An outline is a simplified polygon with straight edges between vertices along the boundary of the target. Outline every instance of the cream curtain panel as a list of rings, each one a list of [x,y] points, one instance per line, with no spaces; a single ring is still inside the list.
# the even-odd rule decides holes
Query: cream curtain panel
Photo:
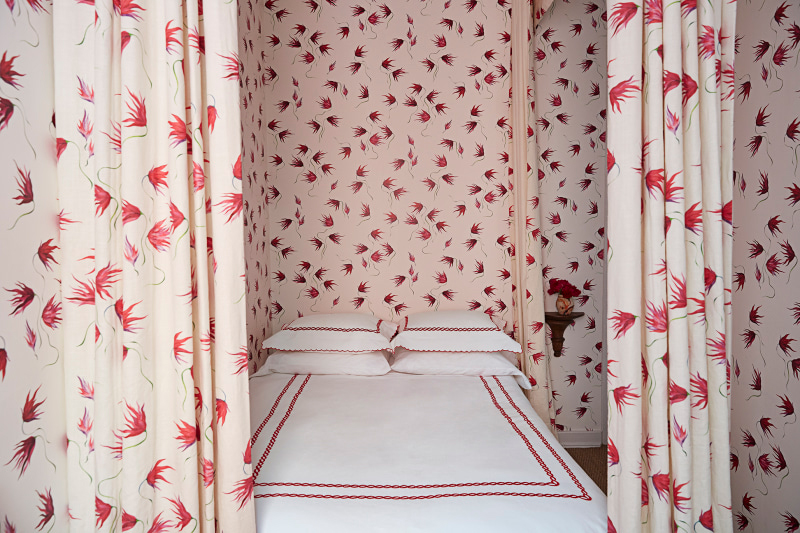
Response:
[[[608,131],[607,312],[609,416],[609,532],[732,531],[729,471],[729,406],[731,266],[732,134],[734,79],[733,72],[736,4],[725,0],[668,2],[612,0],[608,5]]]
[[[166,0],[55,1],[54,7],[57,157],[61,217],[63,313],[70,531],[255,531],[250,460],[240,146],[236,3]]]
[[[537,158],[528,158],[528,142],[535,142],[534,137],[528,137],[529,125],[534,123],[532,110],[533,92],[529,82],[529,72],[532,67],[529,41],[533,33],[535,21],[530,3],[525,0],[514,0],[512,8],[512,70],[511,119],[513,135],[511,144],[512,166],[514,170],[513,211],[511,218],[514,249],[512,280],[515,292],[515,317],[514,332],[524,351],[520,358],[522,370],[529,378],[533,389],[525,391],[538,415],[553,426],[555,418],[550,381],[549,361],[546,352],[544,314],[544,297],[542,271],[542,250],[538,232],[540,218],[538,197]]]

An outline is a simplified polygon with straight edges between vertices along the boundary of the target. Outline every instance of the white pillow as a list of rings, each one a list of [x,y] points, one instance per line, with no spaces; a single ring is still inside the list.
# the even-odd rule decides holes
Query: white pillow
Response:
[[[477,351],[490,352],[506,351],[516,353],[522,353],[522,347],[496,326],[486,314],[478,311],[437,311],[412,314],[405,318],[401,332],[391,341],[392,348],[404,348],[415,351],[458,352],[473,352]]]
[[[357,353],[381,350],[391,350],[389,339],[393,336],[398,328],[397,324],[381,320],[371,315],[354,313],[339,313],[337,314],[317,314],[301,317],[284,326],[281,330],[264,341],[261,348],[287,351],[300,351]]]
[[[518,364],[518,354],[507,351],[485,352],[481,351],[463,352],[439,351],[433,351],[431,352],[418,352],[421,353],[431,353],[437,355],[448,356],[452,356],[457,359],[458,358],[465,355],[490,355],[488,356],[500,355],[504,357],[509,363],[516,367]],[[405,354],[414,350],[407,350],[403,348],[398,348],[396,352],[398,354]],[[394,356],[389,356],[390,364],[394,361]]]
[[[391,370],[384,351],[375,351],[355,354],[351,353],[331,352],[291,352],[277,351],[268,357],[264,369],[264,373],[301,374],[338,374],[368,376],[383,375]]]
[[[529,381],[526,377],[503,353],[497,352],[425,352],[411,351],[398,348],[395,353],[391,368],[395,372],[414,374],[439,375],[458,375],[481,376],[508,375],[514,376],[521,387],[527,389],[531,388]]]

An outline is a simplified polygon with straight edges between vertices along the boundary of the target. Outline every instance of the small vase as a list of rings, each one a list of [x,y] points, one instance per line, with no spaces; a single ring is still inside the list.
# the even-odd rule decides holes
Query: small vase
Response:
[[[574,305],[570,299],[566,298],[559,294],[556,300],[556,308],[559,315],[565,316],[571,314],[573,309]]]

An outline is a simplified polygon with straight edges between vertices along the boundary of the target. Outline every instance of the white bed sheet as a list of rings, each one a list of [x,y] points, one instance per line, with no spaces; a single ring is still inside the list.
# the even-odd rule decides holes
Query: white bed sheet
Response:
[[[555,440],[532,408],[512,377],[424,376],[390,373],[384,376],[300,375],[271,374],[251,377],[252,461],[256,476],[254,493],[259,532],[447,532],[532,531],[551,532],[606,532],[606,497]]]

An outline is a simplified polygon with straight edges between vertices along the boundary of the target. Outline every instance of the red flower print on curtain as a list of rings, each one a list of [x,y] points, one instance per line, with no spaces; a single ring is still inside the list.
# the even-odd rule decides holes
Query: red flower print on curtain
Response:
[[[56,87],[56,136],[64,142],[58,161],[60,206],[71,222],[62,228],[59,261],[50,240],[39,245],[38,260],[45,270],[61,265],[65,296],[63,303],[44,306],[43,323],[64,328],[69,504],[72,527],[94,523],[98,529],[113,523],[125,530],[141,525],[146,532],[194,527],[197,531],[255,531],[252,492],[242,493],[240,486],[252,484],[251,469],[241,455],[249,440],[247,374],[240,372],[239,355],[245,342],[244,266],[241,173],[234,171],[241,156],[238,76],[230,76],[230,59],[238,47],[236,2],[116,1],[64,3],[55,9]],[[27,416],[35,418],[41,398],[32,392]]]
[[[608,178],[607,317],[609,410],[609,441],[614,443],[615,462],[609,465],[609,529],[626,532],[692,530],[713,525],[714,531],[732,531],[729,461],[729,379],[732,224],[730,205],[732,197],[733,70],[735,3],[718,0],[705,3],[613,2],[609,4],[608,69]]]

